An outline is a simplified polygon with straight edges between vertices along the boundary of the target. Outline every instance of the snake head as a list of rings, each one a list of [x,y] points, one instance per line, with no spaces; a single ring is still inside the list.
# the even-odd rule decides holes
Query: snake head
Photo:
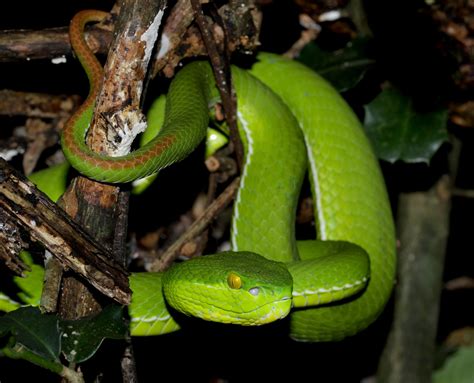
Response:
[[[271,261],[257,254],[248,252],[227,252],[195,258],[189,261],[176,264],[167,271],[163,278],[163,287],[165,299],[175,309],[187,315],[215,322],[238,324],[249,326],[266,324],[285,317],[291,310],[292,278],[285,265],[279,262]]]

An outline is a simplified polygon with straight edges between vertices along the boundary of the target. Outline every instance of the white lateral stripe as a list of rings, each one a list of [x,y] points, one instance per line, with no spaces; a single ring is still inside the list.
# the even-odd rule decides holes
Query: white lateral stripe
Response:
[[[300,123],[300,127],[303,132],[303,136],[305,141],[310,167],[311,172],[314,184],[314,188],[316,208],[318,219],[319,235],[319,239],[323,240],[327,239],[326,227],[326,223],[323,212],[323,208],[321,198],[321,193],[317,167],[315,159],[314,159],[309,140],[306,135],[302,125]]]
[[[171,318],[171,317],[172,316],[168,315],[163,317],[162,316],[146,317],[135,317],[131,318],[131,322],[139,322],[148,323],[160,321],[165,321]]]
[[[299,292],[293,291],[292,294],[294,296],[298,296],[317,295],[325,293],[330,293],[338,291],[342,291],[350,289],[358,286],[367,282],[368,278],[364,277],[360,280],[356,281],[353,283],[348,283],[342,286],[336,286],[329,288],[320,288],[316,290],[304,290],[303,292]]]
[[[246,138],[248,147],[242,174],[241,177],[240,185],[235,202],[234,207],[234,211],[232,221],[232,231],[231,246],[234,251],[238,251],[237,244],[237,239],[238,232],[236,223],[239,217],[239,209],[241,196],[241,192],[244,188],[247,175],[248,171],[248,166],[250,165],[253,153],[253,139],[251,135],[250,129],[248,127],[248,123],[243,117],[240,111],[238,111],[237,116],[245,133]]]

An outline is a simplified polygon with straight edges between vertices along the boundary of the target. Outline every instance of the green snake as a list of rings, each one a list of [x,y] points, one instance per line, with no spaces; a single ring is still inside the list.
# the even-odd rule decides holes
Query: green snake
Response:
[[[323,79],[300,63],[273,54],[261,53],[250,71],[232,67],[232,76],[237,96],[239,128],[245,151],[245,158],[239,191],[234,206],[231,237],[232,252],[204,256],[176,264],[164,273],[136,273],[131,275],[132,302],[129,308],[132,335],[156,335],[176,330],[180,327],[173,317],[173,310],[211,321],[248,325],[261,325],[289,316],[290,334],[294,339],[308,341],[329,341],[342,339],[364,329],[378,317],[391,294],[395,271],[395,242],[393,222],[383,178],[376,158],[356,116],[337,92]],[[74,168],[87,177],[107,183],[129,182],[147,176],[188,156],[205,137],[211,108],[220,100],[209,63],[197,61],[183,67],[172,81],[167,95],[163,126],[155,138],[139,149],[125,156],[111,157],[91,151],[85,141],[103,74],[102,67],[84,41],[83,30],[87,23],[101,20],[108,15],[98,11],[81,11],[72,20],[70,30],[71,45],[90,79],[90,92],[86,100],[69,121],[62,134],[61,144],[67,159]],[[314,203],[317,241],[295,241],[295,216],[300,190],[308,168]]]

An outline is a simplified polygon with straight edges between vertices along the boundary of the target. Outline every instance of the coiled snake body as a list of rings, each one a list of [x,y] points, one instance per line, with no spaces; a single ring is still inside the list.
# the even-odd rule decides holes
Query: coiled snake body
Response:
[[[355,115],[335,90],[323,79],[303,65],[272,54],[261,54],[250,71],[231,68],[238,101],[239,126],[246,154],[240,189],[235,202],[231,237],[233,252],[202,257],[174,266],[164,274],[148,273],[133,274],[130,279],[133,295],[130,311],[133,335],[151,335],[172,331],[179,328],[165,307],[164,299],[178,311],[210,320],[249,325],[258,325],[285,317],[293,306],[290,316],[291,337],[299,340],[314,341],[337,340],[360,331],[374,321],[382,310],[391,293],[395,267],[395,246],[393,222],[383,179],[376,159]],[[106,15],[96,11],[82,11],[73,19],[70,32],[74,49],[89,77],[91,88],[89,97],[67,126],[62,137],[63,150],[70,163],[84,175],[103,182],[128,182],[154,173],[160,169],[186,157],[205,136],[209,118],[209,106],[218,98],[210,66],[204,62],[194,62],[181,69],[171,84],[167,100],[164,125],[155,140],[129,155],[113,158],[94,153],[83,142],[91,119],[102,69],[81,36],[85,23],[102,19]],[[307,168],[309,170],[314,202],[318,241],[296,242],[294,230],[295,212],[301,185]]]

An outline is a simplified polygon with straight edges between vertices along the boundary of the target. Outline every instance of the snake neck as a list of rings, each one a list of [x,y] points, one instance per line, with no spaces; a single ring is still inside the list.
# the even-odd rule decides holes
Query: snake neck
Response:
[[[86,42],[84,35],[84,31],[86,24],[93,22],[102,22],[108,15],[108,13],[95,10],[83,10],[76,14],[71,21],[69,29],[69,37],[72,48],[85,71],[89,80],[90,87],[88,97],[82,106],[88,106],[94,103],[98,95],[103,77],[103,69],[100,63]]]

